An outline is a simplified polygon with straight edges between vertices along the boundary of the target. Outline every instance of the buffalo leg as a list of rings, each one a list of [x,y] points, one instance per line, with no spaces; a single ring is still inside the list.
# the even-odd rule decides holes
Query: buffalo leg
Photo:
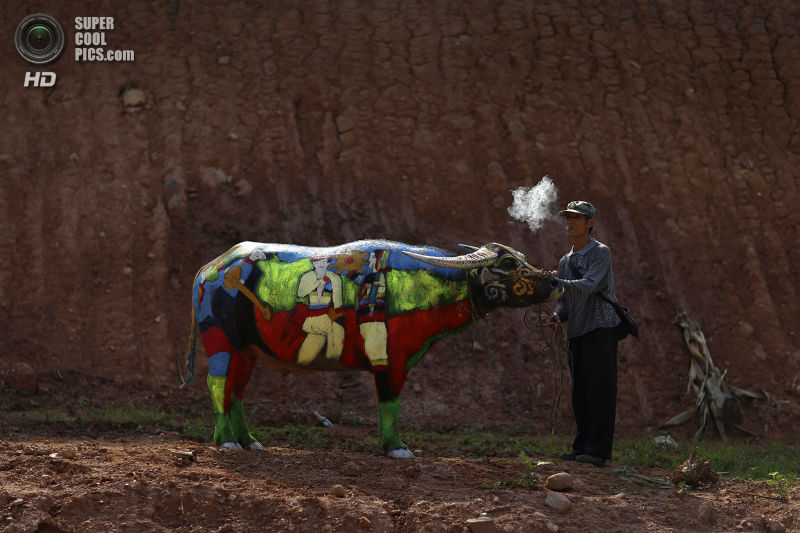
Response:
[[[383,450],[386,455],[393,458],[414,458],[413,453],[405,446],[400,437],[398,423],[398,418],[400,406],[400,393],[406,376],[393,376],[389,367],[381,367],[373,366],[373,371],[378,397],[379,429],[379,440]]]
[[[224,448],[236,448],[263,449],[262,445],[251,435],[246,424],[241,400],[252,370],[253,363],[250,357],[245,357],[233,348],[221,330],[214,328],[202,333],[206,352],[212,354],[209,358],[209,373],[207,377],[207,383],[211,397],[215,423],[214,440],[216,444]]]

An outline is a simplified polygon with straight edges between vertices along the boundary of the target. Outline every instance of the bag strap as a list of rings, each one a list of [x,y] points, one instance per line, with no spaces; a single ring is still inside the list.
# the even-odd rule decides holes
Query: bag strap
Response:
[[[566,261],[567,266],[573,276],[574,277],[580,279],[580,274],[573,267],[569,258]],[[604,299],[613,305],[620,305],[618,301],[614,300],[609,297],[604,293],[598,291],[597,293],[600,297]]]

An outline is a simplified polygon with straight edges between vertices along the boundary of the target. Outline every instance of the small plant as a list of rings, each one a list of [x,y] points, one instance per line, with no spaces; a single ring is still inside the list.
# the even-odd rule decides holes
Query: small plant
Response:
[[[788,498],[792,488],[796,482],[788,478],[777,471],[769,472],[770,479],[766,483],[775,487],[775,492],[778,497],[784,500]]]
[[[521,488],[530,489],[537,489],[542,483],[542,479],[535,471],[537,463],[529,458],[522,451],[519,455],[525,466],[525,470],[515,477],[492,484],[484,483],[480,484],[479,488],[492,490]]]

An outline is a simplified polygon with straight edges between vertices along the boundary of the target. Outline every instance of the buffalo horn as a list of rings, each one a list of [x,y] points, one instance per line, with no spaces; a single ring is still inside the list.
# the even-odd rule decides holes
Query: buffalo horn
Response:
[[[426,263],[442,267],[460,269],[469,269],[491,265],[498,254],[495,251],[482,247],[468,254],[452,257],[429,256],[406,251],[402,251],[405,255]]]

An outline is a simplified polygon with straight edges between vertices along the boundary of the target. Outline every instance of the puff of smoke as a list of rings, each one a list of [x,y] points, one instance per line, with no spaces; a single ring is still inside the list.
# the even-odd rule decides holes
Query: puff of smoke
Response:
[[[556,186],[548,176],[544,176],[538,184],[530,188],[520,187],[512,191],[513,202],[508,211],[512,218],[521,222],[526,222],[532,231],[540,229],[546,219],[556,218],[552,208],[558,197]]]

